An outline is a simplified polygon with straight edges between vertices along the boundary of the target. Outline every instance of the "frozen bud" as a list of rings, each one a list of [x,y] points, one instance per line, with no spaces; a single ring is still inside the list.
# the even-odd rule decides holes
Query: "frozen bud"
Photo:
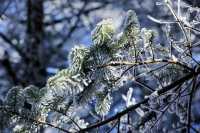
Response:
[[[151,30],[146,30],[148,29],[144,28],[141,30],[142,37],[144,42],[144,48],[147,48],[148,47],[150,43],[152,43],[154,36],[155,33]]]
[[[133,10],[129,10],[127,13],[125,20],[125,28],[131,26],[141,27],[139,25],[139,23],[138,18],[136,14]]]
[[[114,34],[115,30],[114,25],[112,19],[107,19],[103,20],[97,24],[96,28],[92,31],[91,36],[92,34],[92,39],[95,45],[101,45],[99,46],[107,44],[111,39],[112,41],[112,38]]]

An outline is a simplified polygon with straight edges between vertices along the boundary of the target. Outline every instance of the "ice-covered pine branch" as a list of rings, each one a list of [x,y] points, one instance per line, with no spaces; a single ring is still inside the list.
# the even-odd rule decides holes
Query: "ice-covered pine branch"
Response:
[[[106,19],[99,22],[91,34],[92,42],[91,46],[86,48],[84,45],[78,45],[73,48],[69,55],[69,67],[60,71],[55,75],[49,78],[45,87],[41,89],[31,85],[25,88],[19,87],[13,87],[8,93],[6,99],[1,107],[2,110],[0,114],[7,116],[2,121],[8,125],[6,126],[12,125],[13,131],[17,132],[24,131],[33,131],[38,130],[44,125],[53,127],[66,132],[73,132],[84,131],[104,125],[113,120],[124,117],[126,114],[135,109],[141,118],[140,124],[136,123],[134,124],[140,127],[145,123],[150,124],[149,119],[146,119],[146,115],[150,117],[153,111],[153,117],[157,118],[157,112],[154,110],[160,110],[161,105],[156,104],[161,101],[163,105],[169,104],[169,99],[172,100],[176,98],[177,92],[181,92],[186,88],[189,83],[187,80],[191,79],[194,71],[197,76],[199,73],[199,69],[195,72],[192,67],[191,60],[190,58],[180,58],[179,54],[183,54],[183,51],[187,52],[185,47],[181,47],[182,50],[177,51],[172,55],[171,45],[162,46],[155,41],[156,36],[156,32],[145,28],[141,28],[137,17],[134,11],[128,11],[124,19],[125,21],[122,30],[118,33],[111,19]],[[112,117],[96,124],[90,126],[86,119],[81,118],[80,111],[86,110],[84,108],[90,104],[95,104],[93,109],[98,117],[106,118],[109,114],[114,101],[113,93],[117,91],[133,82],[140,86],[144,92],[149,92],[148,87],[154,83],[153,87],[155,91],[153,94],[158,91],[161,92],[152,99],[148,98],[138,104],[132,96],[133,89],[129,92],[127,97],[123,95],[124,100],[129,103],[124,111],[118,113]],[[149,107],[139,107],[143,104],[154,99],[156,101],[148,104]],[[179,79],[184,76],[188,77],[180,81],[176,79]]]

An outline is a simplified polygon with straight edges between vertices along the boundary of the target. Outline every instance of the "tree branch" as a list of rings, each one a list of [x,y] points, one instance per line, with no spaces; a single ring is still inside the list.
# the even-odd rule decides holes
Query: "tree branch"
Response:
[[[149,101],[149,97],[146,98],[140,102],[136,104],[129,107],[121,112],[120,112],[113,116],[105,120],[94,124],[88,127],[81,130],[79,131],[81,132],[88,131],[95,128],[99,127],[108,123],[121,117],[129,112],[134,110],[141,106],[143,104],[147,103]],[[159,95],[163,94],[168,91],[172,89],[178,85],[185,82],[186,81],[190,79],[194,76],[196,76],[200,74],[200,66],[195,72],[191,72],[185,76],[174,82],[167,86],[162,88],[162,89],[157,90],[157,94]],[[152,94],[155,93],[154,91]]]
[[[11,78],[13,82],[14,85],[17,85],[19,83],[16,73],[13,69],[11,63],[9,59],[9,56],[7,51],[5,51],[5,54],[4,59],[0,60],[1,63],[4,67],[7,73]]]
[[[8,44],[16,51],[17,51],[22,58],[26,57],[26,53],[25,55],[20,48],[15,44],[12,42],[10,38],[9,38],[5,35],[3,34],[5,33],[0,32],[0,36],[3,40],[4,41]]]
[[[110,66],[114,66],[125,65],[129,65],[138,66],[146,64],[150,64],[163,63],[175,64],[180,66],[192,72],[193,70],[193,69],[184,64],[177,61],[171,60],[159,59],[155,59],[153,60],[148,60],[141,62],[137,62],[121,61],[116,61],[101,65],[97,66],[97,68],[102,68]]]
[[[90,12],[101,9],[101,8],[106,7],[104,6],[108,3],[103,3],[103,4],[96,7],[90,8],[83,11],[83,9],[79,9],[81,10],[76,14],[72,16],[74,17],[75,16],[79,17],[80,15],[87,14]],[[44,25],[47,26],[58,24],[67,21],[65,20],[69,21],[73,18],[71,17],[64,17],[62,18],[50,21],[44,22]]]
[[[21,114],[15,111],[8,110],[4,108],[0,108],[0,110],[3,110],[7,112],[5,113],[16,115],[23,119],[28,120],[30,120],[36,123],[43,124],[41,125],[46,125],[57,129],[66,133],[70,133],[68,130],[61,128],[50,123],[37,120],[34,119],[27,116]]]
[[[189,96],[188,108],[187,113],[187,133],[190,133],[191,123],[191,112],[192,100],[193,96],[196,86],[196,77],[194,77],[193,82],[192,88]]]

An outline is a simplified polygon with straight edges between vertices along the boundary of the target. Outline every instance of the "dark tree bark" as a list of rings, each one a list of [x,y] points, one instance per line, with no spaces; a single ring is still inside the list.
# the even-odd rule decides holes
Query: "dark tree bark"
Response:
[[[9,76],[9,78],[13,81],[11,82],[15,85],[19,84],[18,78],[15,72],[9,59],[9,56],[7,51],[5,51],[4,59],[0,60],[0,62],[4,67],[6,71]]]
[[[46,71],[45,54],[45,50],[43,44],[44,27],[43,26],[44,13],[43,4],[43,0],[27,0],[27,30],[26,45],[25,49],[27,54],[26,65],[26,69],[24,74],[25,82],[26,84],[24,85],[33,84],[39,86],[43,86],[45,83],[46,78],[47,74]]]

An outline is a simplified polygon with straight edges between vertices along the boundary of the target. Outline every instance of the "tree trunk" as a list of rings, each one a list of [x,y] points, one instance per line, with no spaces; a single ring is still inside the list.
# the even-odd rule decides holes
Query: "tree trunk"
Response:
[[[27,0],[27,31],[26,44],[25,48],[27,55],[26,68],[24,75],[25,85],[33,84],[38,86],[40,87],[44,85],[45,83],[46,78],[47,74],[46,71],[45,54],[45,50],[43,44],[44,27],[43,26],[44,13],[43,8],[43,0]]]

